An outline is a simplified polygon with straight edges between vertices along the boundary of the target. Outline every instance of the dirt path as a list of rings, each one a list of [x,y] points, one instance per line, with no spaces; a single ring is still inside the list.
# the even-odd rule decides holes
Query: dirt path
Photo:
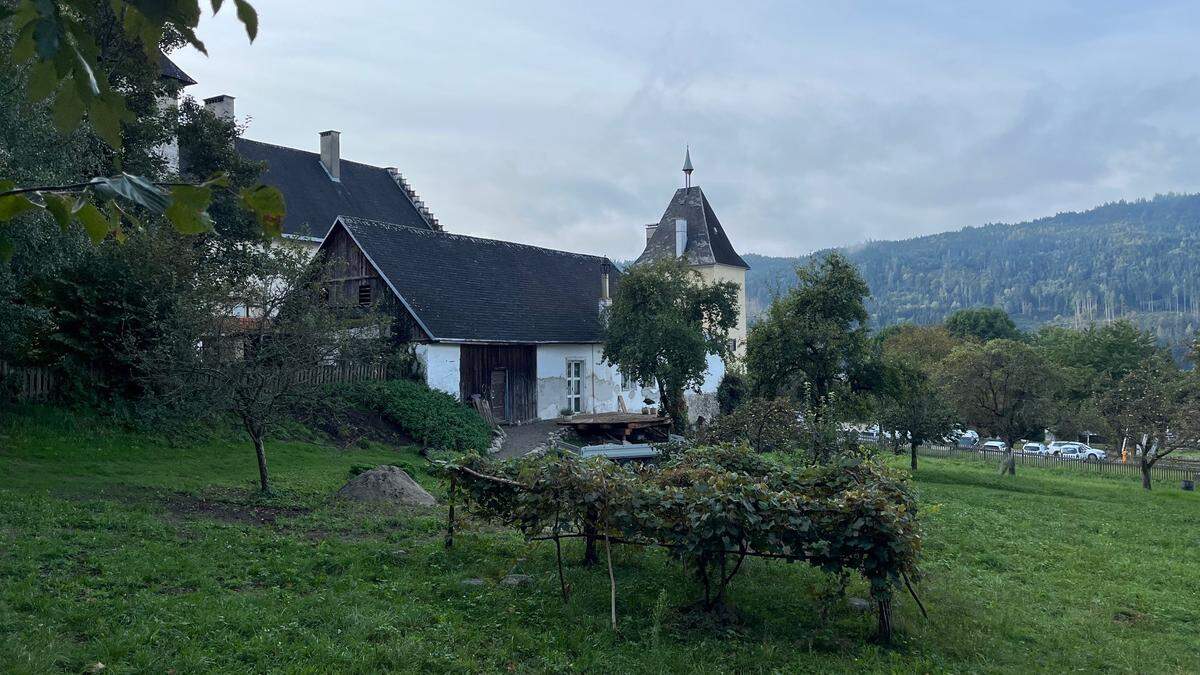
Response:
[[[506,437],[501,449],[495,456],[500,459],[506,459],[523,455],[546,442],[550,435],[558,429],[554,420],[548,420],[522,425],[505,427]]]

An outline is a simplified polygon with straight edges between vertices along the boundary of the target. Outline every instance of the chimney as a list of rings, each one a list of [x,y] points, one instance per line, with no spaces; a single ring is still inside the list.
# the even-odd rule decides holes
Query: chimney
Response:
[[[205,107],[217,117],[226,120],[235,121],[235,97],[230,95],[218,95],[204,100]]]
[[[687,230],[687,219],[677,218],[675,221],[675,254],[677,258],[681,257],[685,254],[688,239]]]
[[[658,223],[654,223],[645,225],[646,235],[646,243],[648,244],[653,237],[658,227]]]
[[[334,182],[340,182],[340,132],[335,130],[329,130],[320,133],[320,159],[322,164]]]
[[[603,259],[601,266],[601,293],[599,303],[599,311],[602,317],[606,310],[611,306],[612,302],[610,294],[610,276],[611,264],[607,259]]]

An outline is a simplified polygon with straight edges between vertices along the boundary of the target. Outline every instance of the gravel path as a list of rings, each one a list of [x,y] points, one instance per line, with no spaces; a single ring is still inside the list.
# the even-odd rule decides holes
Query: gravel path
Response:
[[[553,419],[516,426],[503,427],[507,435],[500,450],[494,457],[501,459],[516,457],[523,455],[546,442],[550,435],[559,428]]]

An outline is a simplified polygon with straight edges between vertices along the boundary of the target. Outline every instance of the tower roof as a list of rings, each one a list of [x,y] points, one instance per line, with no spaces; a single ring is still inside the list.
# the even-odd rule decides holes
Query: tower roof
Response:
[[[687,223],[687,242],[683,256],[687,263],[693,265],[708,265],[721,264],[749,269],[749,265],[741,258],[732,245],[715,213],[699,186],[678,189],[660,220],[657,228],[646,244],[644,251],[634,264],[675,257],[676,235],[674,224],[677,219],[684,219]]]

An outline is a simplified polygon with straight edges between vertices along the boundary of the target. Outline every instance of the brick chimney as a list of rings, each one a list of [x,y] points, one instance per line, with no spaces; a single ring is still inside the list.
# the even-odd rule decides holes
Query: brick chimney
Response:
[[[320,131],[320,161],[334,182],[340,182],[340,132],[335,130]]]

